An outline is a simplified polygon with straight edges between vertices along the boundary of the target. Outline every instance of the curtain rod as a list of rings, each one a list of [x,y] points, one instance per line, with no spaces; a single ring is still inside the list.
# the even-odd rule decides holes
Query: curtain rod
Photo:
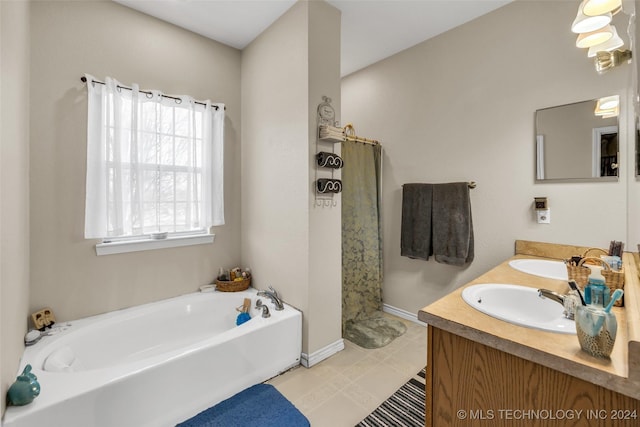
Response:
[[[347,135],[346,137],[345,135],[345,142],[349,141],[350,142],[359,142],[374,145],[381,145],[378,141],[365,138],[356,136],[351,136]]]
[[[352,123],[347,123],[344,128],[345,138],[346,141],[356,142],[360,142],[369,144],[374,145],[380,145],[379,141],[362,137],[355,135],[355,130]]]
[[[181,100],[180,98],[171,96],[169,95],[161,94],[162,97],[171,99],[176,100]],[[122,89],[131,90],[132,90],[132,88],[124,86],[118,85],[117,87]],[[151,94],[153,93],[149,91],[139,90],[139,92],[147,94]],[[87,82],[87,80],[85,76],[81,76],[81,81],[85,83]],[[199,101],[194,101],[195,104],[206,105],[206,103]],[[95,80],[92,82],[100,84],[105,85],[105,83],[101,81]],[[211,105],[211,107],[217,110],[220,108],[216,105]],[[224,109],[226,110],[226,105]]]

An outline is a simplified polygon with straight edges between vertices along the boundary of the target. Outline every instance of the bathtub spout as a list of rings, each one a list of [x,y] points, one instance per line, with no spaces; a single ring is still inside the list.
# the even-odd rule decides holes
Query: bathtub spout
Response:
[[[271,286],[269,286],[269,290],[264,290],[257,293],[258,296],[261,296],[269,298],[274,304],[277,311],[280,311],[284,309],[283,301],[280,297],[275,289]]]

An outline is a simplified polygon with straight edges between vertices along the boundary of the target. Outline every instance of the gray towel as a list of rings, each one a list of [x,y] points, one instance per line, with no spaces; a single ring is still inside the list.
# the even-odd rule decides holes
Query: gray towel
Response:
[[[463,266],[471,262],[474,258],[474,240],[468,182],[442,184],[404,184],[403,189],[401,235],[401,256],[419,259],[428,260],[431,255],[435,255],[435,260],[440,263],[458,266]]]
[[[433,252],[436,261],[441,263],[458,266],[463,266],[471,262],[474,257],[474,240],[468,182],[437,184],[433,185],[432,214],[431,227],[432,225]]]
[[[402,203],[401,240],[401,256],[426,260],[433,254],[431,232],[432,234],[431,220],[433,184],[404,184],[403,188]]]

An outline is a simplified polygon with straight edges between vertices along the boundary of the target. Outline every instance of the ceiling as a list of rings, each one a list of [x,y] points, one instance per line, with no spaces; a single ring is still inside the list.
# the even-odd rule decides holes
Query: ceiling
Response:
[[[344,76],[498,8],[514,0],[326,0],[342,12],[341,37],[341,75]],[[241,50],[292,6],[297,0],[113,0],[119,3]]]

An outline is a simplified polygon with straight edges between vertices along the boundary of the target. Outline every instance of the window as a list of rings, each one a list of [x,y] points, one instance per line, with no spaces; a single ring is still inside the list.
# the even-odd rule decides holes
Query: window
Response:
[[[187,96],[169,97],[157,91],[141,92],[136,84],[127,89],[110,77],[103,84],[87,74],[88,108],[87,177],[85,215],[85,238],[100,238],[110,241],[153,236],[203,234],[212,226],[224,224],[223,193],[223,139],[224,105],[198,102]]]

